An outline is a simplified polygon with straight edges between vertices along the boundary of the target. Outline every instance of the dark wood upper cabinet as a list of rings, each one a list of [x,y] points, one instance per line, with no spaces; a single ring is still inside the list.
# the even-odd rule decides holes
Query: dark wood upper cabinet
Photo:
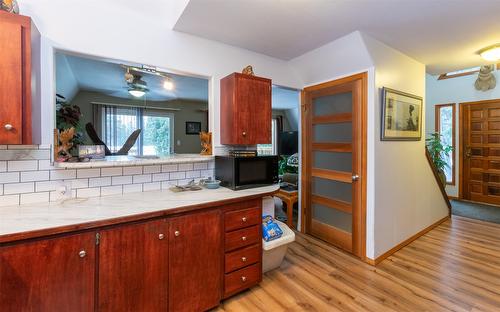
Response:
[[[98,289],[98,311],[168,311],[168,228],[166,219],[147,222],[122,226],[100,231]]]
[[[4,312],[17,311],[94,311],[94,290],[96,250],[95,239],[95,232],[87,233],[68,236],[6,246],[0,248],[0,310]]]
[[[221,80],[221,87],[220,98],[221,106],[220,119],[221,143],[229,145],[244,145],[267,144],[271,144],[271,121],[272,117],[271,100],[271,80],[264,78],[236,73],[234,73]]]
[[[38,72],[32,74],[32,42],[37,43],[39,39],[39,33],[29,17],[12,14],[0,11],[0,101],[0,144],[34,144],[39,143],[39,128],[35,134],[33,128],[39,126],[39,121],[33,122],[32,118],[33,108],[32,101],[38,104],[35,108],[39,119],[39,87],[35,87],[40,81],[35,78],[39,76],[39,62],[33,62]],[[40,47],[35,47],[35,53]],[[32,95],[35,95],[35,100]]]
[[[205,311],[218,305],[222,295],[222,278],[223,274],[222,267],[223,262],[222,235],[222,221],[220,210],[193,214],[177,217],[170,219],[169,232],[170,249],[169,260],[169,311]]]

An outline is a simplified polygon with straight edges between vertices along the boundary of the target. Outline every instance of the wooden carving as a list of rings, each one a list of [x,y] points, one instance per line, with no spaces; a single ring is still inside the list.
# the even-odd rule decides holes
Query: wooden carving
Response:
[[[475,88],[480,91],[486,91],[492,89],[494,89],[496,85],[496,79],[493,73],[494,69],[495,69],[495,65],[483,65],[480,69],[477,80],[476,80],[475,84]]]
[[[76,128],[72,127],[64,130],[60,133],[59,138],[60,144],[58,145],[58,149],[57,153],[60,158],[64,158],[68,159],[71,158],[70,150],[73,146],[72,140],[75,134],[75,129]]]
[[[253,76],[254,76],[254,74],[253,69],[251,65],[246,66],[242,71],[242,74]]]
[[[201,133],[200,131],[200,137],[202,149],[200,154],[203,155],[212,155],[212,133],[210,132],[206,132],[202,131]]]

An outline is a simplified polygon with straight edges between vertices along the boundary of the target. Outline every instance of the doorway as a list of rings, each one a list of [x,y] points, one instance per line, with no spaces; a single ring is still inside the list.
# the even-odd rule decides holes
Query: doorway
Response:
[[[467,200],[497,205],[500,205],[500,99],[475,102],[461,103],[460,108],[460,177],[461,181],[460,186],[460,198]]]
[[[361,258],[365,258],[366,180],[366,130],[367,72],[305,88],[302,93],[302,191],[303,231],[340,248]]]

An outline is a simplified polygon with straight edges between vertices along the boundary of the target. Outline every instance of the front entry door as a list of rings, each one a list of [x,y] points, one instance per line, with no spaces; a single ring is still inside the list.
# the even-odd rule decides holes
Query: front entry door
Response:
[[[463,150],[462,157],[463,164],[462,193],[464,199],[493,204],[500,205],[500,100],[471,103],[465,103],[461,105],[462,111],[463,142],[462,146]]]
[[[303,166],[303,183],[302,194],[306,225],[306,233],[313,235],[360,257],[364,257],[365,223],[363,199],[364,195],[364,144],[365,130],[364,126],[366,78],[366,74],[360,74],[338,80],[306,88],[303,92],[303,144],[302,148]]]

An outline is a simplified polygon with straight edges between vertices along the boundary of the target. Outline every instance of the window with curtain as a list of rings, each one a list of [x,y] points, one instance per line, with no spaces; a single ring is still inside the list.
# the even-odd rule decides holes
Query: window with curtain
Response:
[[[147,109],[139,107],[114,106],[110,105],[95,105],[94,110],[94,124],[101,126],[96,128],[104,142],[112,152],[118,151],[123,145],[129,136],[137,129],[142,129],[141,133],[136,143],[129,152],[129,155],[154,155],[159,156],[169,154],[173,152],[173,129],[174,115],[165,111],[153,109]]]
[[[271,128],[272,132],[271,139],[271,144],[258,144],[257,147],[257,151],[259,155],[277,155],[278,153],[278,132],[279,134],[278,118],[273,118]]]
[[[445,160],[448,166],[445,167],[446,183],[454,186],[455,182],[455,115],[455,104],[444,104],[440,105],[435,105],[435,127],[436,131],[440,134],[443,145],[452,146],[454,150],[446,156]]]

